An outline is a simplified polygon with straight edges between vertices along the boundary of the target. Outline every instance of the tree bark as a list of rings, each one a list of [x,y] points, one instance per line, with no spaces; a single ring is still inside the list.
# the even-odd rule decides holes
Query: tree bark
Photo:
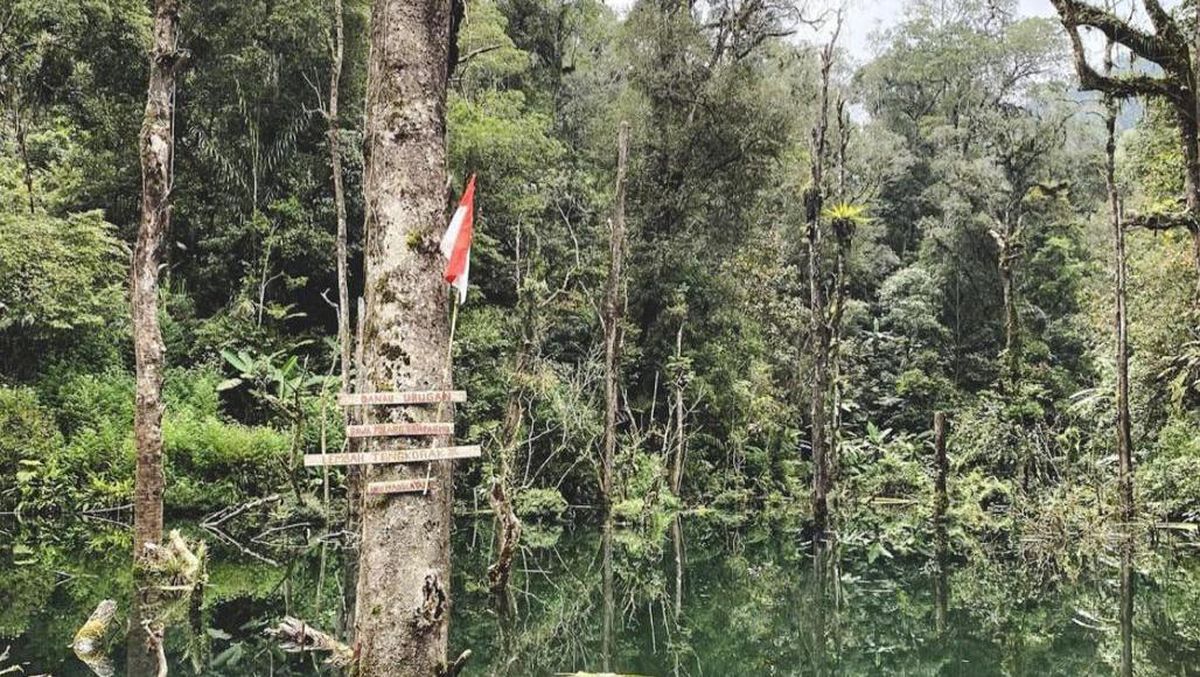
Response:
[[[444,390],[451,388],[448,368],[449,330],[438,245],[446,217],[446,103],[451,14],[451,0],[374,0],[372,9],[365,126],[366,277],[362,364],[367,391]],[[432,477],[436,488],[431,493],[364,496],[356,597],[355,630],[360,653],[358,674],[364,677],[403,674],[431,676],[445,668],[449,619],[452,468],[447,460],[424,465],[371,467],[363,474],[366,482]],[[446,421],[449,408],[409,408],[375,416],[375,420]],[[432,444],[447,444],[449,439],[432,438]]]
[[[158,272],[164,238],[170,223],[170,195],[172,187],[173,117],[176,66],[180,56],[177,46],[179,0],[157,0],[155,6],[149,85],[140,140],[140,154],[143,180],[141,218],[131,269],[131,298],[136,377],[136,392],[134,430],[136,457],[134,516],[135,558],[143,558],[146,543],[159,544],[162,535],[164,482],[162,454],[162,390],[164,347],[158,320]]]
[[[1126,281],[1127,273],[1124,226],[1122,222],[1120,201],[1115,176],[1116,126],[1120,102],[1108,96],[1105,121],[1106,135],[1105,179],[1114,253],[1114,326],[1116,381],[1116,445],[1119,474],[1118,483],[1122,517],[1127,523],[1134,518],[1131,425],[1129,407],[1129,364],[1126,309]],[[1105,48],[1104,71],[1106,76],[1112,73],[1114,44],[1109,40]]]
[[[601,464],[601,488],[602,500],[606,510],[612,505],[614,459],[616,448],[616,433],[619,399],[622,307],[621,298],[623,260],[625,248],[625,187],[627,167],[629,123],[622,120],[619,131],[614,212],[611,224],[610,255],[610,265],[606,291],[604,327],[605,333],[605,423]]]

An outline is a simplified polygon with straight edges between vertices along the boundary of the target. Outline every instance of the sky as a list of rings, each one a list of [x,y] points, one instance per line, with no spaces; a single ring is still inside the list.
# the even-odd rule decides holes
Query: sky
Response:
[[[879,29],[896,23],[902,19],[904,12],[905,0],[848,0],[850,21],[844,26],[840,41],[843,47],[849,51],[855,61],[864,62],[873,57],[871,45],[870,35]],[[1056,16],[1049,0],[1019,0],[1019,16]],[[633,4],[634,0],[605,0],[608,5],[623,14]],[[817,9],[823,5],[834,8],[841,4],[841,0],[814,0],[813,4]],[[812,39],[818,36],[810,32],[806,36],[803,32],[798,35],[802,39]],[[1168,5],[1175,4],[1167,1]]]
[[[849,0],[849,16],[851,20],[844,26],[840,41],[856,61],[865,62],[873,56],[870,37],[872,33],[899,22],[902,18],[904,13],[905,0]],[[1020,16],[1041,16],[1052,17],[1056,15],[1049,0],[1019,0],[1018,12]],[[816,4],[827,4],[832,7],[839,5],[841,0],[818,0]]]
[[[832,9],[846,2],[849,9],[849,21],[843,28],[839,44],[849,52],[853,60],[860,63],[868,61],[873,57],[871,34],[898,22],[903,18],[906,0],[808,0],[810,6],[819,9],[823,6]],[[1017,0],[1019,17],[1057,17],[1050,0]],[[636,0],[603,0],[623,16]],[[821,36],[810,30],[802,29],[797,36],[801,40],[814,41]],[[1138,2],[1134,22],[1145,25],[1146,20]],[[1164,0],[1163,5],[1169,10],[1178,6],[1182,0]],[[1118,0],[1119,6],[1126,6],[1127,0]],[[1100,0],[1095,0],[1092,4],[1104,5]]]

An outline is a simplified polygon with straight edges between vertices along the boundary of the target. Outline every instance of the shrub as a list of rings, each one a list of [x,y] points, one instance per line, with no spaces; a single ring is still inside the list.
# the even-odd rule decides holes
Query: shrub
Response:
[[[1200,432],[1200,421],[1183,417],[1171,419],[1161,431],[1145,462],[1137,468],[1137,486],[1148,510],[1154,515],[1162,519],[1200,519]]]
[[[10,508],[22,505],[36,492],[38,486],[52,480],[57,474],[53,457],[62,446],[62,438],[50,413],[41,406],[34,391],[27,388],[0,388],[0,477],[15,479],[15,483],[8,486],[0,485],[0,504]]]
[[[567,501],[557,489],[549,488],[530,488],[518,493],[514,502],[514,509],[521,518],[560,521],[568,507]]]
[[[56,403],[57,422],[32,389],[0,389],[0,467],[4,478],[16,477],[16,485],[0,484],[0,501],[34,511],[67,507],[114,505],[131,501],[134,486],[133,377],[126,372],[109,371],[92,374],[64,372],[43,385],[44,400]],[[285,481],[291,447],[289,436],[270,427],[253,427],[230,422],[220,417],[217,387],[221,374],[212,368],[181,369],[169,369],[165,378],[164,461],[168,485],[165,500],[169,508],[188,511],[210,510],[274,490]]]

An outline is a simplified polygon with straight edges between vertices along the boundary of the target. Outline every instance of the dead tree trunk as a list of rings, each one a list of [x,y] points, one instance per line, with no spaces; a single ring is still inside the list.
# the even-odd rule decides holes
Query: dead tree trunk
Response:
[[[1110,223],[1112,231],[1114,254],[1114,327],[1116,374],[1116,444],[1119,474],[1118,484],[1121,501],[1122,518],[1127,522],[1134,518],[1131,428],[1129,405],[1129,365],[1126,310],[1126,273],[1125,236],[1122,222],[1120,201],[1115,177],[1116,125],[1120,102],[1108,96],[1105,121],[1106,133],[1106,152],[1105,175]],[[1104,60],[1104,73],[1109,76],[1113,69],[1113,57],[1114,43],[1110,40],[1106,45]]]
[[[1017,191],[1005,210],[1002,221],[1002,231],[993,230],[989,231],[998,247],[997,268],[1001,282],[1004,319],[1004,346],[1002,358],[1000,385],[1004,392],[1014,396],[1019,391],[1022,362],[1022,348],[1015,271],[1022,252],[1021,238],[1022,230],[1021,202],[1026,191]]]
[[[523,318],[522,344],[517,353],[513,373],[515,382],[510,392],[503,425],[503,441],[497,455],[498,464],[490,492],[489,501],[496,519],[497,533],[497,550],[496,560],[488,569],[489,586],[498,612],[503,617],[511,616],[512,606],[508,587],[513,562],[521,533],[521,523],[515,512],[513,501],[515,497],[512,480],[512,460],[521,444],[525,411],[523,404],[524,390],[522,385],[527,375],[529,360],[538,335],[536,311],[531,311],[530,300],[523,298],[518,257],[517,292],[517,306],[521,309]]]
[[[158,272],[164,238],[170,223],[170,195],[172,186],[173,114],[176,69],[180,56],[177,46],[179,0],[156,0],[149,83],[140,141],[140,153],[143,181],[140,225],[133,256],[131,276],[132,319],[136,370],[136,393],[134,426],[136,463],[134,514],[135,559],[144,556],[146,543],[158,544],[162,538],[164,481],[162,455],[162,390],[164,347],[158,320]]]
[[[605,423],[601,464],[601,495],[606,510],[612,505],[613,479],[619,400],[620,360],[622,335],[621,326],[623,308],[621,299],[622,273],[625,245],[625,187],[627,164],[629,124],[622,120],[618,137],[618,153],[614,211],[611,223],[610,256],[610,266],[606,290],[604,326],[605,334]]]
[[[810,296],[810,340],[812,344],[813,364],[810,398],[811,449],[813,466],[812,483],[812,508],[814,527],[818,532],[824,532],[828,521],[827,495],[829,490],[827,450],[826,446],[828,371],[830,342],[828,321],[826,316],[823,273],[820,265],[822,240],[820,222],[824,196],[823,166],[827,143],[830,74],[833,63],[834,51],[842,23],[842,13],[838,11],[834,35],[822,51],[818,122],[812,131],[813,139],[811,170],[811,185],[805,194],[805,213],[807,225],[808,265]]]
[[[857,225],[852,218],[834,219],[832,224],[837,241],[834,287],[834,297],[830,325],[830,420],[829,467],[830,483],[836,483],[839,478],[842,434],[842,392],[841,355],[844,312],[848,296],[848,264],[853,236]],[[847,159],[851,128],[845,99],[839,99],[836,109],[838,127],[836,160],[838,197],[846,205],[847,195]]]
[[[162,455],[162,391],[164,347],[158,320],[158,272],[164,238],[169,227],[174,139],[173,114],[176,69],[181,55],[177,47],[179,0],[156,0],[147,98],[139,144],[143,180],[141,216],[131,269],[131,300],[136,377],[134,428],[136,461],[134,507],[134,535],[135,585],[132,593],[130,629],[127,638],[127,673],[133,677],[161,674],[161,637],[152,628],[156,593],[148,583],[144,567],[152,551],[145,546],[159,544],[162,540],[164,479]]]
[[[674,413],[672,417],[675,425],[674,448],[671,471],[671,491],[675,496],[680,497],[686,459],[686,429],[685,424],[684,391],[687,385],[688,371],[682,356],[682,339],[685,321],[681,320],[676,337],[676,371],[673,384],[674,398]]]
[[[364,186],[366,209],[365,317],[362,341],[364,377],[367,391],[444,390],[450,387],[447,368],[449,329],[438,244],[446,223],[446,95],[451,36],[451,0],[373,1],[366,105]],[[452,468],[447,460],[422,466],[374,466],[363,474],[368,481],[432,478],[435,488],[431,493],[364,496],[357,582],[355,626],[360,653],[358,674],[367,677],[398,674],[434,675],[445,667],[449,619]],[[448,408],[411,408],[390,413],[391,420],[448,420]]]
[[[342,0],[333,0],[334,24],[333,42],[331,46],[332,60],[327,118],[328,126],[327,136],[329,148],[337,225],[336,246],[338,285],[338,334],[340,353],[341,383],[343,392],[351,392],[350,380],[353,349],[350,328],[350,309],[348,279],[348,240],[346,208],[340,142],[339,92],[344,56],[344,29]]]
[[[935,549],[939,558],[944,557],[946,549],[946,515],[948,508],[947,484],[948,464],[946,449],[946,418],[944,412],[938,411],[934,415],[935,478],[933,516],[935,535]]]

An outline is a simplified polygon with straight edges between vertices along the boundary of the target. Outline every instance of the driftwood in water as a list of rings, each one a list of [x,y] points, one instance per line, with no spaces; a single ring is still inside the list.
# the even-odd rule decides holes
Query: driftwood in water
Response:
[[[330,635],[311,626],[299,619],[290,616],[284,618],[277,627],[266,631],[267,635],[278,641],[280,648],[289,653],[300,653],[309,651],[326,652],[330,654],[324,662],[330,666],[343,667],[350,665],[355,660],[355,653],[353,649]]]
[[[437,677],[456,677],[465,666],[472,654],[471,650],[464,650],[455,660],[444,665],[437,671]]]
[[[99,651],[106,635],[110,631],[117,608],[117,602],[107,599],[100,602],[94,611],[76,633],[71,646],[77,655],[82,654],[93,654]]]
[[[116,673],[112,662],[103,650],[105,639],[109,635],[117,609],[117,602],[107,599],[100,602],[94,611],[76,633],[70,646],[78,659],[100,677],[110,677]]]

